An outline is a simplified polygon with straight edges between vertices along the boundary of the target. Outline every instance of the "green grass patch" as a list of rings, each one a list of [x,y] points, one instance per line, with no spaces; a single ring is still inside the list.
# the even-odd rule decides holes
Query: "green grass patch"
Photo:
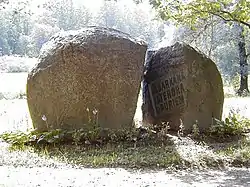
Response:
[[[32,147],[36,153],[70,164],[87,167],[115,167],[138,168],[169,168],[167,167],[183,168],[187,166],[189,162],[185,162],[180,156],[175,148],[172,140],[167,135],[161,135],[161,138],[158,133],[149,129],[144,129],[141,128],[128,131],[102,131],[95,129],[95,131],[87,131],[83,129],[72,131],[54,130],[56,131],[38,133],[34,131],[29,133],[18,132],[16,133],[5,133],[0,136],[2,139],[11,144],[10,149],[12,150],[21,150]]]
[[[45,154],[51,158],[55,158],[59,160],[70,164],[87,167],[115,167],[138,168],[157,168],[180,167],[184,167],[186,163],[184,163],[175,149],[171,146],[155,146],[151,145],[134,147],[133,145],[122,145],[108,144],[101,147],[95,147],[91,146],[86,148],[81,146],[70,145],[59,147],[46,147],[46,152]]]
[[[249,135],[237,141],[234,141],[220,145],[214,145],[214,148],[217,154],[225,157],[228,158],[231,165],[240,167],[245,166],[249,167],[250,165],[250,142]]]
[[[180,169],[191,167],[197,168],[197,166],[206,167],[221,167],[225,164],[236,166],[250,166],[250,144],[247,133],[250,128],[250,123],[248,119],[241,118],[233,112],[223,121],[216,120],[207,134],[199,132],[198,123],[194,124],[192,133],[187,135],[179,131],[177,136],[171,135],[166,124],[161,128],[136,128],[121,130],[112,130],[102,129],[94,127],[68,131],[59,129],[48,132],[39,132],[33,131],[26,133],[22,132],[8,133],[1,134],[0,138],[10,144],[10,149],[13,151],[17,150],[32,149],[37,153],[69,164],[86,167],[114,167],[137,168],[167,168],[171,167]],[[213,155],[208,151],[201,154],[198,151],[193,153],[196,144],[198,148],[208,146],[212,149]],[[183,155],[190,155],[195,157],[194,161],[183,157]],[[188,141],[193,148],[189,150]],[[179,144],[185,149],[180,150]],[[180,154],[183,150],[186,154]]]
[[[219,120],[214,118],[212,121],[212,125],[211,126],[207,132],[200,133],[200,131],[197,123],[196,122],[193,126],[192,133],[188,136],[191,136],[194,140],[201,141],[210,142],[211,144],[211,141],[219,143],[220,142],[225,142],[237,139],[243,137],[250,132],[250,119],[243,117],[238,113],[235,111],[231,110],[228,116],[229,117],[226,117],[224,121]]]

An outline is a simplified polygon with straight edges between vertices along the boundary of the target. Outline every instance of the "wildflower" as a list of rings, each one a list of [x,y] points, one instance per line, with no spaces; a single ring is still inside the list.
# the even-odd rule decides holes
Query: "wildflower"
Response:
[[[47,119],[45,115],[43,115],[42,118],[43,121],[46,121]]]
[[[95,116],[98,112],[98,111],[99,110],[95,109],[92,111]]]

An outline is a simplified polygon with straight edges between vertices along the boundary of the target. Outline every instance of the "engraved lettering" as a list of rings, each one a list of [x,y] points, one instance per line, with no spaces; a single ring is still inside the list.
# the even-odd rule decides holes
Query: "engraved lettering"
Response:
[[[167,91],[167,95],[168,99],[171,99],[171,93],[169,88]]]
[[[164,107],[166,111],[167,110],[168,112],[169,108],[167,101],[165,104],[164,102],[164,106],[166,107]]]
[[[159,93],[156,97],[156,103],[158,104],[162,102],[161,94],[160,96]]]
[[[165,79],[166,88],[169,89],[170,87],[168,79],[166,81]]]
[[[180,95],[181,94],[179,86],[177,85],[175,88],[177,95]]]
[[[158,115],[165,112],[170,112],[174,109],[178,107],[181,110],[185,105],[184,94],[185,92],[183,79],[184,77],[184,73],[183,71],[179,71],[175,69],[173,70],[169,69],[169,67],[165,66],[161,69],[161,73],[163,73],[163,77],[157,81],[156,81],[151,84],[152,98],[150,98],[154,100],[155,110],[156,115]],[[165,71],[168,71],[168,75],[167,77]]]
[[[177,75],[177,82],[180,82],[181,80],[181,74],[179,72]]]
[[[164,82],[161,82],[161,86],[162,90],[161,91],[165,90],[166,88],[166,86]]]
[[[171,96],[174,97],[175,97],[176,93],[175,95],[175,88],[173,86],[171,89]]]
[[[165,92],[163,92],[163,98],[164,102],[167,101],[167,93]]]
[[[172,76],[169,80],[170,84],[171,87],[174,83],[173,80],[173,78]]]
[[[180,85],[181,92],[184,92],[184,88],[182,82]]]
[[[173,106],[172,100],[169,100],[169,108],[170,110],[174,107]]]

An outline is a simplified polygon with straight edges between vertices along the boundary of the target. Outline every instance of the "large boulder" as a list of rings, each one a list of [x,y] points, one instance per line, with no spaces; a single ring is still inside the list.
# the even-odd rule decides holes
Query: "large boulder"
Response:
[[[77,31],[62,32],[55,35],[42,47],[39,57],[39,62],[28,75],[27,84],[27,100],[30,113],[34,126],[39,131],[43,131],[55,129],[77,129],[89,124],[97,124],[104,128],[126,128],[131,126],[135,112],[142,74],[145,55],[147,47],[144,42],[131,38],[129,35],[113,29],[97,27],[88,27]]]
[[[145,69],[144,72],[144,80],[143,93],[144,93],[142,110],[144,123],[159,125],[163,122],[169,122],[170,128],[173,130],[179,130],[180,125],[182,124],[187,132],[192,130],[194,124],[199,126],[200,131],[204,131],[208,130],[212,123],[213,118],[221,120],[224,100],[223,84],[221,76],[214,62],[198,51],[188,45],[180,43],[177,43],[172,46],[160,49],[156,51],[149,51],[147,56]]]

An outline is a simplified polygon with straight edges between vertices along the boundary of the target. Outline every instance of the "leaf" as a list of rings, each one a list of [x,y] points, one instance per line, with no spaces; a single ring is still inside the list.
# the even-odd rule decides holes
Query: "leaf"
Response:
[[[42,143],[45,141],[45,136],[43,135],[41,135],[37,141],[37,144]]]
[[[195,25],[199,19],[209,19],[210,15],[216,16],[222,19],[227,22],[234,22],[236,21],[240,23],[247,24],[250,20],[250,2],[245,0],[238,1],[226,0],[215,1],[205,0],[194,0],[187,3],[182,1],[178,1],[164,0],[164,6],[161,0],[155,0],[150,3],[159,11],[160,17],[164,20],[169,20],[173,19],[179,24],[192,23],[188,25],[193,29]]]

